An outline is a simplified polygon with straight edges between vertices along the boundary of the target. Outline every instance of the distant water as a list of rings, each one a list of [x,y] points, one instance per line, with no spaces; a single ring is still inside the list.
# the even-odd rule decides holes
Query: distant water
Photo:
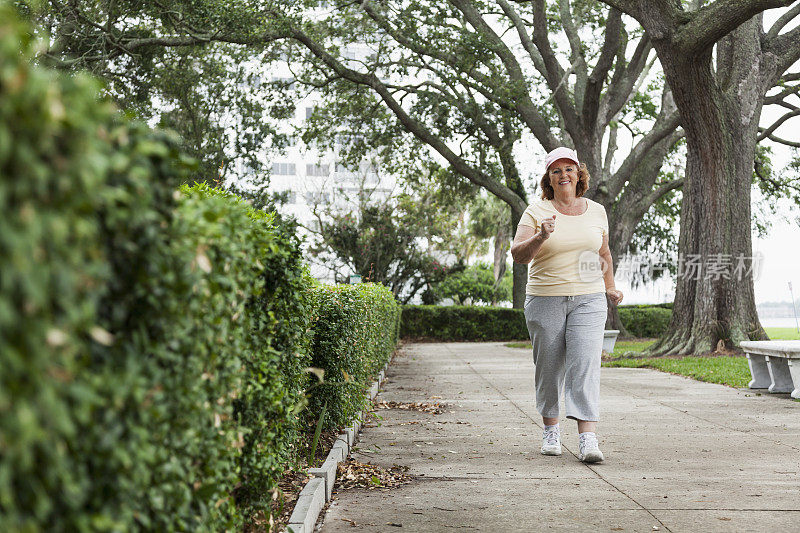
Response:
[[[762,327],[787,327],[796,328],[796,323],[794,317],[766,317],[760,319]]]

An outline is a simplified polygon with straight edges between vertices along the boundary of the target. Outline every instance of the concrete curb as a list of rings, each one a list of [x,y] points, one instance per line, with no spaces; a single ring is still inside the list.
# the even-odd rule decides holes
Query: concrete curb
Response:
[[[331,498],[339,463],[345,461],[350,454],[350,450],[357,440],[363,422],[368,414],[368,409],[357,414],[351,422],[337,438],[321,467],[308,469],[308,473],[311,478],[301,491],[287,525],[286,533],[312,533],[321,511],[324,506]],[[385,379],[385,371],[389,365],[388,361],[378,375],[378,380],[372,384],[368,392],[369,399],[373,400],[380,390],[380,385]]]

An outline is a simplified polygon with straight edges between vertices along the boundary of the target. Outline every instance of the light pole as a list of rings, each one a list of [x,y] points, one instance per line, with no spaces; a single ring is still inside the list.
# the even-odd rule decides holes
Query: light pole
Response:
[[[788,282],[789,287],[792,304],[796,325],[796,329],[799,334],[800,332],[800,326],[798,323],[798,319],[797,310],[795,304],[795,300],[793,294],[791,281]]]

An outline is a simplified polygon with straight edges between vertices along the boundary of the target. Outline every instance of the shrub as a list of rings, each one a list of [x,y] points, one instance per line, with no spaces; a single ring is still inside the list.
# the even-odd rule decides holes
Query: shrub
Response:
[[[530,338],[529,337],[522,309],[469,306],[424,306],[408,305],[403,308],[400,334],[402,338],[439,340],[444,341],[485,341],[518,340]]]
[[[269,217],[227,194],[201,186],[174,191],[191,167],[172,136],[121,122],[109,105],[97,99],[98,84],[82,76],[61,76],[31,65],[30,31],[17,22],[10,7],[0,6],[0,329],[0,531],[35,530],[54,527],[60,530],[221,530],[241,527],[242,515],[260,507],[295,445],[293,408],[305,386],[310,324],[308,278],[301,265],[296,239],[283,233]]]
[[[401,339],[421,339],[447,341],[487,341],[520,340],[529,338],[523,310],[494,307],[462,306],[424,306],[408,305],[403,308],[401,327]],[[667,330],[672,311],[664,306],[620,306],[619,311],[622,322],[632,335],[638,337],[657,337]]]
[[[231,193],[199,184],[181,189],[185,196],[180,212],[198,264],[203,265],[202,254],[207,255],[209,275],[217,273],[220,283],[228,284],[224,291],[214,291],[216,297],[225,299],[219,313],[209,313],[211,306],[204,302],[192,319],[200,328],[207,328],[209,320],[214,324],[224,323],[229,317],[234,323],[215,342],[215,351],[244,368],[241,390],[227,393],[233,398],[234,416],[239,432],[235,448],[241,448],[238,464],[240,483],[234,494],[247,519],[257,510],[267,512],[270,492],[274,489],[285,466],[293,457],[294,447],[298,438],[296,417],[292,412],[303,396],[310,357],[312,298],[310,277],[302,262],[298,239],[276,224],[272,215],[252,209],[247,203]]]
[[[666,303],[650,304],[640,304],[622,305],[618,307],[621,309],[634,309],[632,308],[643,309],[655,308],[672,309],[673,307],[673,302],[664,302]]]
[[[348,423],[356,414],[368,405],[364,393],[370,382],[389,360],[398,340],[400,316],[400,308],[389,289],[380,284],[366,283],[353,285],[319,286],[315,290],[318,306],[312,353],[312,366],[324,370],[324,384],[313,386],[310,391],[310,413],[319,414],[326,403],[325,427],[334,428]]]
[[[619,311],[620,319],[625,327],[632,336],[637,337],[658,337],[666,331],[670,321],[672,312],[671,309],[660,306],[620,306]]]
[[[491,304],[498,301],[511,301],[512,279],[511,269],[507,269],[497,288],[494,287],[494,277],[493,266],[483,263],[478,263],[458,272],[447,275],[441,282],[435,285],[435,294],[439,299],[450,298],[459,304],[463,304],[468,299],[475,303]]]
[[[96,353],[113,340],[98,322],[97,313],[111,266],[105,259],[101,228],[94,216],[109,199],[105,185],[111,162],[109,144],[102,138],[109,135],[111,108],[93,96],[100,86],[83,76],[65,78],[30,65],[33,54],[30,32],[16,20],[13,10],[5,3],[0,4],[0,221],[0,433],[2,448],[0,455],[0,531],[34,530],[57,523],[62,530],[108,529],[123,526],[130,517],[95,501],[93,479],[97,473],[91,457],[84,457],[85,442],[100,445],[97,452],[102,454],[105,442],[120,440],[119,426],[111,425],[98,441],[98,410],[106,401],[102,373],[94,371]],[[140,475],[136,459],[123,452],[115,458],[119,466]],[[120,361],[119,368],[125,372],[127,365]],[[106,483],[100,471],[99,485]]]

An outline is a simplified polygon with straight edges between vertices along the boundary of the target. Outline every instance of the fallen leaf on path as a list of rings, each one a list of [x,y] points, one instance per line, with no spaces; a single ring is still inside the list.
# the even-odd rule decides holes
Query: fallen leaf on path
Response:
[[[395,465],[387,469],[375,465],[357,462],[351,458],[344,462],[339,464],[338,469],[338,477],[341,481],[340,489],[345,489],[357,487],[370,489],[394,487],[411,482],[411,477],[407,473],[410,467],[406,466]]]
[[[434,403],[420,402],[407,403],[409,402],[381,401],[375,404],[375,409],[397,409],[410,410],[422,412],[429,412],[435,414],[441,414],[447,406],[438,402]]]

